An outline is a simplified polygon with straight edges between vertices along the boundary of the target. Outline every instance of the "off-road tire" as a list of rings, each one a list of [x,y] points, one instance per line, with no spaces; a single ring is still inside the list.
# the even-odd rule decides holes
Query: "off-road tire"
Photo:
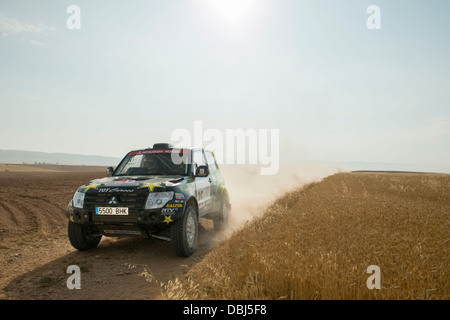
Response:
[[[177,255],[181,257],[188,257],[192,255],[197,245],[198,233],[198,220],[197,213],[194,207],[190,206],[187,206],[184,215],[182,219],[178,220],[172,225],[171,230],[171,238],[173,245],[174,250]]]
[[[230,212],[229,209],[228,204],[225,197],[223,197],[221,201],[220,208],[220,210],[217,215],[213,218],[213,221],[214,229],[219,231],[224,229],[228,223],[229,219]]]
[[[89,233],[86,226],[82,224],[75,223],[69,220],[68,225],[68,234],[69,240],[72,246],[77,250],[84,251],[93,249],[97,247],[102,237],[101,235],[89,235]]]

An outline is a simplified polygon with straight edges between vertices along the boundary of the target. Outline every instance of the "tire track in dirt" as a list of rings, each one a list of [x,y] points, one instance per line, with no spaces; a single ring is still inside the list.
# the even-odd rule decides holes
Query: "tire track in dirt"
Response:
[[[4,204],[2,206],[7,215],[1,220],[4,220],[5,224],[10,226],[14,225],[20,228],[22,223],[31,223],[36,226],[34,230],[40,231],[38,230],[48,231],[46,225],[62,227],[63,216],[61,213],[65,211],[65,207],[63,204],[71,196],[64,193],[60,193],[55,195],[52,193],[47,194],[39,190],[33,190],[32,195],[28,192],[24,192],[17,188],[9,188],[8,192],[0,194],[0,203]]]
[[[13,196],[13,195],[9,197],[8,201],[3,202],[4,206],[7,207],[7,211],[9,214],[9,219],[13,222],[15,230],[23,230],[29,232],[47,232],[51,231],[49,219],[51,214],[49,216],[48,211],[41,208],[33,201],[31,202],[21,197]]]
[[[45,201],[36,199],[32,200],[32,201],[20,198],[22,199],[19,200],[11,197],[10,202],[14,204],[22,211],[22,216],[25,218],[21,221],[21,225],[28,229],[26,226],[30,225],[31,231],[38,232],[42,232],[46,233],[54,231],[53,223],[55,220],[51,217],[55,215],[50,211],[45,208],[46,204]],[[62,226],[61,221],[57,221],[57,225]],[[44,206],[39,205],[38,202],[44,202]]]
[[[10,208],[9,208],[4,204],[3,204],[1,198],[0,201],[0,215],[2,218],[0,222],[0,228],[1,230],[16,229],[18,225],[15,215],[10,213]]]
[[[30,206],[37,217],[39,217],[39,226],[37,231],[43,232],[47,233],[57,231],[61,231],[66,222],[65,218],[61,212],[58,207],[49,202],[39,199],[35,199],[32,201],[23,200],[23,202]]]
[[[10,297],[4,290],[8,284],[21,290],[16,297],[23,295],[28,298],[31,292],[42,290],[40,281],[42,276],[45,280],[48,274],[38,275],[36,285],[31,288],[25,287],[22,292],[21,280],[13,280],[21,275],[25,275],[25,283],[34,278],[26,275],[43,265],[63,257],[71,251],[76,258],[80,256],[77,252],[72,250],[65,234],[65,225],[67,221],[64,214],[66,207],[76,189],[80,186],[101,175],[99,172],[81,172],[85,169],[80,167],[80,172],[60,172],[50,173],[34,172],[0,173],[0,300]],[[60,272],[64,267],[59,267],[54,272]]]
[[[0,195],[0,225],[7,230],[11,229],[16,230],[21,227],[21,223],[24,219],[24,213],[20,210],[10,204],[10,200],[6,200]]]
[[[67,205],[76,188],[99,175],[99,173],[92,172],[69,172],[63,173],[59,172],[51,173],[33,172],[35,173],[18,173],[0,174],[0,231],[7,233],[8,231],[45,232],[64,232],[66,222],[64,213]]]

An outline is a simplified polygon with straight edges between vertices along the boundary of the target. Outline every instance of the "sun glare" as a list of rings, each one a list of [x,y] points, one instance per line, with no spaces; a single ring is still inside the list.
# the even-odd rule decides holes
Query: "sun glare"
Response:
[[[204,4],[208,7],[212,13],[220,19],[232,24],[239,24],[252,14],[255,10],[257,5],[258,0],[204,0]]]

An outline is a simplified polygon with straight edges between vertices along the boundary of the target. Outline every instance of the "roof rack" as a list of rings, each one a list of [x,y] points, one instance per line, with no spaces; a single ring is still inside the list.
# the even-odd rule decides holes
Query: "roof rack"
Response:
[[[153,149],[169,149],[173,148],[173,145],[169,143],[156,143],[153,145]]]

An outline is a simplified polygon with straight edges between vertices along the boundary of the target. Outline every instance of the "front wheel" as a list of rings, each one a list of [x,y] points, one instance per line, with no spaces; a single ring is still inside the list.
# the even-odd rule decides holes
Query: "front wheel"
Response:
[[[173,243],[174,250],[177,255],[183,257],[188,257],[192,255],[195,249],[197,244],[198,232],[198,221],[196,209],[191,206],[188,206],[185,211],[183,218],[177,221],[172,225],[171,230],[171,239]]]
[[[90,233],[88,229],[85,225],[76,223],[69,221],[68,224],[68,234],[69,240],[72,246],[76,249],[82,251],[93,249],[97,247],[102,237],[101,235],[94,235]]]

